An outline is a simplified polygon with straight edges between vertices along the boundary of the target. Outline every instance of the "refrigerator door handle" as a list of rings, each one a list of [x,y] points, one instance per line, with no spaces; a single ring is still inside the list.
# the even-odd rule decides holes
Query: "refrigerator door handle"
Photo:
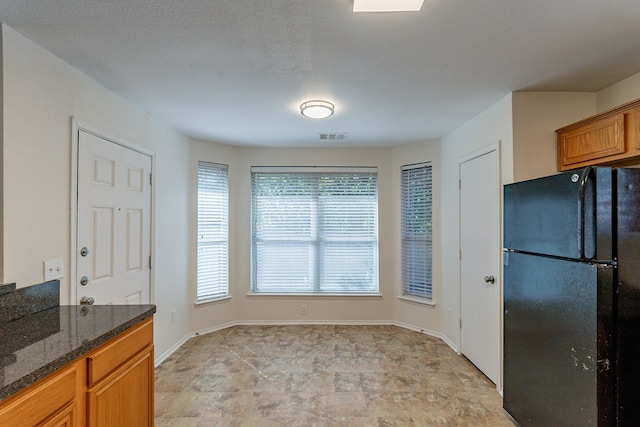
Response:
[[[593,170],[592,166],[587,166],[583,171],[579,179],[579,194],[580,234],[579,238],[580,238],[579,244],[580,248],[580,260],[586,260],[585,253],[585,192],[587,183],[590,176]]]

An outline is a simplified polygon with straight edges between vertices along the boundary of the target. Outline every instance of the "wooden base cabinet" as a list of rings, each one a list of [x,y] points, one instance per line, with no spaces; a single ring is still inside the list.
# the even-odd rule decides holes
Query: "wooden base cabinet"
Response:
[[[121,426],[154,427],[154,395],[153,326],[152,318],[149,318],[76,361],[53,373],[8,399],[0,404],[0,427],[108,427]]]
[[[56,372],[5,402],[0,406],[0,426],[7,427],[29,427],[78,426],[78,396],[77,392],[78,378],[81,374],[80,364],[75,363]]]
[[[72,403],[62,409],[51,418],[47,421],[42,424],[43,427],[74,427],[78,425],[76,421],[77,417],[76,404]]]
[[[150,328],[142,328],[113,343],[102,351],[93,356],[88,358],[90,369],[89,382],[92,383],[91,366],[96,367],[99,363],[106,362],[99,370],[106,373],[101,377],[97,377],[87,392],[88,422],[88,427],[135,426],[153,426],[153,348],[148,344],[154,331]],[[120,355],[130,354],[135,351],[135,355],[122,363],[113,359]],[[109,358],[105,362],[102,357]]]

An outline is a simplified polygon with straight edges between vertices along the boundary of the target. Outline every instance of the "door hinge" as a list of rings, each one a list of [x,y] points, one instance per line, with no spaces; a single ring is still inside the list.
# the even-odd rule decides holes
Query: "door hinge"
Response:
[[[459,249],[459,258],[461,261],[462,257],[462,249]]]
[[[462,329],[462,319],[460,319],[459,322],[459,328]]]
[[[459,180],[459,190],[463,189],[462,188],[462,182],[463,181]]]
[[[150,173],[149,177],[150,175],[150,185],[154,184],[153,183],[152,180],[153,182],[152,178],[152,174]]]
[[[148,259],[149,270],[150,269],[152,268],[152,261],[151,254]]]

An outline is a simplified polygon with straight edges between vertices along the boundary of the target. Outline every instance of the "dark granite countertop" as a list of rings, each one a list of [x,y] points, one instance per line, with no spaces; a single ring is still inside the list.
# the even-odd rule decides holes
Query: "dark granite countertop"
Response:
[[[58,306],[22,316],[6,322],[0,322],[0,402],[52,372],[75,360],[145,319],[152,316],[156,309],[154,305],[113,305],[97,306]]]

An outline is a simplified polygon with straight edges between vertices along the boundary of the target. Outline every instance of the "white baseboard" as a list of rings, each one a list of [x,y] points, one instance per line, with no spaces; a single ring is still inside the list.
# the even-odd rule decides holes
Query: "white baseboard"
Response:
[[[243,321],[229,322],[224,324],[209,328],[202,329],[188,334],[159,357],[155,361],[155,368],[163,362],[169,357],[191,338],[215,332],[235,326],[262,326],[293,325],[336,325],[369,326],[387,326],[391,325],[421,333],[440,339],[448,345],[453,351],[458,352],[457,346],[443,334],[426,329],[401,322],[395,321],[353,321],[349,320],[329,321],[307,321],[303,322],[297,321]]]
[[[448,345],[454,352],[458,353],[458,348],[448,337],[441,333],[422,328],[412,325],[397,321],[395,321],[392,323],[396,326],[421,333],[440,339]]]
[[[168,358],[176,351],[185,343],[195,335],[192,334],[188,334],[171,347],[165,352],[154,360],[154,366],[157,367]]]
[[[339,320],[335,321],[331,320],[297,321],[265,321],[261,320],[259,321],[242,321],[236,322],[236,325],[247,326],[255,326],[300,325],[343,325],[350,326],[348,325],[357,326],[383,326],[394,325],[394,322],[390,321],[361,321]]]
[[[202,329],[198,331],[191,333],[191,337],[200,336],[200,335],[204,335],[222,330],[235,326],[239,325],[239,323],[237,322],[227,322],[229,323],[222,324],[214,327]]]

